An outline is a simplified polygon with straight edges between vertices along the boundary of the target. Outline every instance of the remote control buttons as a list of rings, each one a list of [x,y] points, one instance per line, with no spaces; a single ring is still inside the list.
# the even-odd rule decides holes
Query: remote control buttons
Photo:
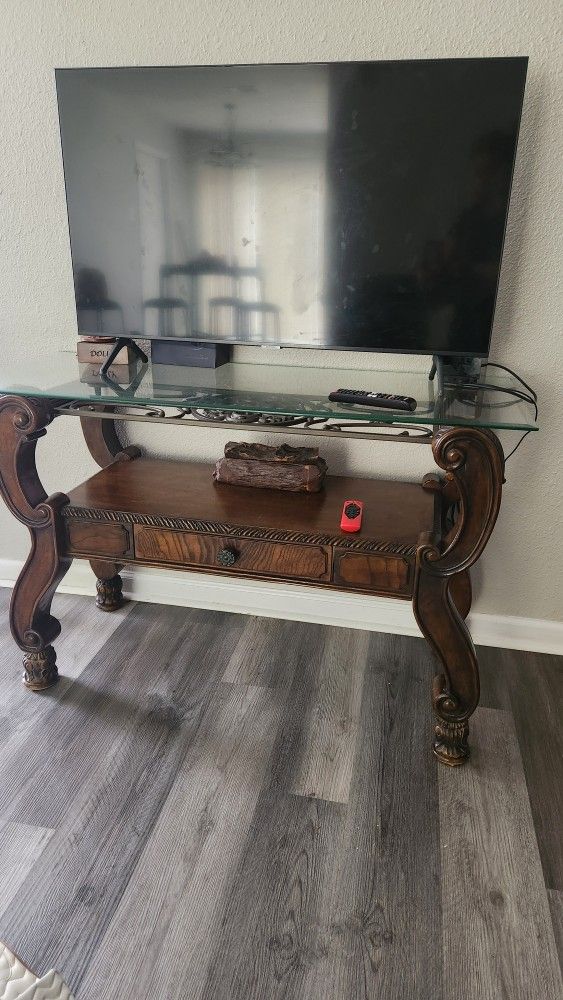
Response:
[[[352,502],[345,505],[345,513],[347,517],[351,519],[355,519],[361,512],[361,508],[355,503]]]

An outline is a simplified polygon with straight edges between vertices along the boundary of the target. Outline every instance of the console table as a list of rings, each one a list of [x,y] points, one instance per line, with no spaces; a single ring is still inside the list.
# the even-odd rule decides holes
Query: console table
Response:
[[[0,490],[10,511],[29,528],[32,549],[11,595],[10,624],[15,641],[24,652],[24,684],[33,691],[45,690],[59,679],[53,645],[61,626],[50,612],[52,596],[74,558],[88,559],[97,578],[97,607],[113,612],[122,603],[120,569],[127,563],[274,580],[411,600],[420,628],[441,664],[431,690],[436,721],[432,750],[443,764],[458,765],[468,757],[468,720],[480,699],[477,657],[465,620],[471,605],[470,569],[486,546],[499,512],[505,459],[495,430],[529,431],[537,429],[524,402],[483,389],[437,389],[424,372],[363,372],[270,365],[229,364],[215,371],[142,365],[128,387],[79,370],[72,354],[2,376],[0,393]],[[329,476],[319,494],[294,494],[213,483],[211,466],[142,457],[136,447],[122,447],[116,428],[122,420],[152,422],[191,429],[210,427],[275,434],[414,442],[430,446],[438,468],[419,483]],[[101,470],[69,493],[46,496],[35,465],[36,444],[56,417],[79,417],[88,449]],[[328,402],[328,392],[336,386],[365,387],[416,397],[416,413],[364,409]],[[358,534],[345,534],[338,528],[343,501],[356,497],[365,500],[363,527]],[[505,375],[494,380],[508,387],[517,383]]]

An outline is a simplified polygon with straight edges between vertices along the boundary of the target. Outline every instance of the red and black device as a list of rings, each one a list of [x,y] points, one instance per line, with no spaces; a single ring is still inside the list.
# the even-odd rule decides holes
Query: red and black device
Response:
[[[358,500],[348,500],[344,502],[341,518],[340,525],[341,530],[347,532],[358,532],[361,528],[363,509],[364,505],[362,501]]]

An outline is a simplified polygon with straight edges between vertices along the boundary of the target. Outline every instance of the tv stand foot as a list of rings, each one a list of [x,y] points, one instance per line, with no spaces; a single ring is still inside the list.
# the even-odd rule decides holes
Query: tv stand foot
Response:
[[[110,354],[100,369],[101,376],[107,375],[110,368],[122,348],[128,347],[137,358],[144,364],[148,364],[148,357],[141,349],[137,343],[131,337],[117,337],[115,344]]]
[[[93,571],[97,578],[96,585],[97,594],[96,603],[98,609],[107,612],[113,612],[121,608],[124,603],[124,599],[122,595],[122,579],[119,573],[122,565],[96,560],[92,560],[90,564]]]
[[[96,583],[97,595],[96,600],[96,604],[99,609],[106,612],[113,612],[121,608],[124,602],[122,595],[122,581],[121,576],[117,575],[109,580],[98,579]]]
[[[23,659],[24,670],[23,679],[24,686],[35,692],[45,690],[57,683],[59,676],[56,661],[56,653],[53,645],[48,645],[42,649],[25,653]]]
[[[433,751],[436,757],[443,763],[450,766],[457,766],[463,764],[469,756],[468,737],[469,728],[467,720],[455,721],[448,721],[438,718],[435,725],[433,745]]]

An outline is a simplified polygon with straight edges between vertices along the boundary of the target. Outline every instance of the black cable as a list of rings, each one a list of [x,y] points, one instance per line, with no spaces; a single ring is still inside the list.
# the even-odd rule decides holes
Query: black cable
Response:
[[[507,366],[495,362],[487,361],[482,364],[482,367],[494,367],[505,371],[518,380],[529,392],[536,401],[537,399],[537,394],[520,376]]]
[[[455,392],[457,390],[470,391],[475,393],[480,390],[495,391],[510,395],[523,401],[531,404],[534,408],[534,419],[537,419],[538,413],[537,398],[535,394],[531,395],[517,389],[496,385],[492,383],[459,383],[455,382],[446,387]],[[490,407],[497,405],[505,405],[488,403],[486,405]],[[464,402],[462,399],[457,401]]]
[[[515,446],[509,453],[509,454],[505,456],[505,463],[515,452],[519,447],[523,441],[526,436],[531,433],[531,430],[525,431],[520,439]]]
[[[522,389],[513,387],[503,386],[488,382],[481,382],[477,383],[471,382],[461,382],[455,381],[450,383],[446,383],[446,388],[454,391],[459,388],[466,390],[470,390],[474,392],[485,389],[513,395],[519,398],[523,398],[534,401],[534,397],[530,395]]]
[[[475,392],[482,389],[501,392],[522,400],[531,404],[534,408],[534,420],[537,420],[538,415],[537,394],[521,379],[516,375],[510,369],[506,368],[507,371],[516,377],[520,383],[530,390],[530,395],[517,389],[499,386],[491,383],[451,383],[450,388],[454,390],[459,389]],[[523,433],[520,439],[511,451],[504,457],[505,464],[520,446],[525,438],[531,432],[531,428]],[[499,365],[494,365],[494,367],[505,368],[505,366]],[[495,404],[498,405],[509,405],[507,404]],[[494,405],[489,403],[490,406]]]
[[[522,378],[506,365],[489,361],[482,362],[482,368],[493,367],[505,371],[518,381],[527,392],[516,389],[485,382],[479,382],[459,383],[454,381],[444,387],[454,391],[459,389],[476,393],[480,389],[504,393],[528,403],[534,407],[534,421],[538,418],[537,392]],[[505,457],[505,462],[514,454],[531,431],[530,429],[524,432],[515,446]],[[494,404],[489,402],[485,405],[491,407],[496,406],[511,405],[507,403]],[[461,403],[469,401],[459,399]]]

